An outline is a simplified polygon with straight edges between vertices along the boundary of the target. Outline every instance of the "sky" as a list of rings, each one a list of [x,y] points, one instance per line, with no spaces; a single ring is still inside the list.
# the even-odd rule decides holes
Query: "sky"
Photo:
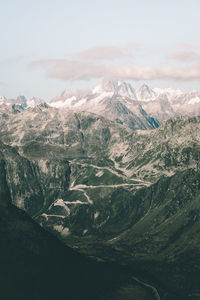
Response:
[[[16,98],[19,94],[27,97],[36,96],[49,100],[62,92],[66,88],[72,90],[90,88],[103,79],[120,79],[131,82],[135,88],[144,83],[152,87],[166,87],[179,88],[185,91],[200,90],[200,17],[200,0],[170,0],[166,1],[156,0],[77,0],[72,1],[64,0],[0,0],[0,94],[10,98]]]

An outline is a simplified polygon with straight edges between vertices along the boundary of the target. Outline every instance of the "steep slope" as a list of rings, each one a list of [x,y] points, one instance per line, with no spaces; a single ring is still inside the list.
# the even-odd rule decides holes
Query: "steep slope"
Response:
[[[55,233],[66,242],[76,244],[80,250],[90,255],[114,260],[133,267],[137,266],[141,269],[149,272],[148,281],[153,273],[156,278],[155,282],[161,281],[161,288],[178,295],[176,299],[187,299],[188,295],[198,294],[198,265],[192,270],[192,264],[199,261],[198,243],[199,185],[200,138],[199,134],[200,124],[200,117],[191,118],[183,117],[166,121],[157,129],[153,131],[142,131],[132,132],[115,123],[96,115],[85,112],[74,113],[50,107],[45,104],[27,110],[15,115],[10,114],[6,120],[2,120],[0,135],[2,140],[16,148],[1,144],[1,152],[5,171],[4,181],[10,194],[12,202],[27,211],[42,225]],[[176,268],[173,274],[171,270],[173,263]],[[166,272],[162,275],[162,271],[165,266]],[[170,295],[166,299],[173,299]],[[187,275],[187,271],[192,280]]]
[[[52,199],[62,197],[67,190],[69,185],[69,165],[61,159],[47,160],[40,159],[36,161],[31,161],[19,155],[16,150],[1,143],[0,146],[0,154],[4,159],[7,182],[13,204],[27,211],[32,216],[52,203]]]
[[[113,265],[100,264],[90,260],[83,256],[79,255],[69,248],[65,246],[48,233],[43,230],[24,213],[10,204],[2,203],[4,200],[1,195],[0,235],[1,239],[0,260],[1,267],[0,274],[1,286],[0,297],[3,299],[15,300],[30,299],[78,299],[112,299],[112,295],[128,280],[128,276],[119,268]]]
[[[183,93],[180,89],[164,88],[151,88],[146,84],[134,89],[130,83],[119,80],[112,80],[108,81],[104,80],[92,89],[78,91],[74,93],[69,90],[65,90],[59,95],[53,98],[49,104],[53,107],[71,110],[78,112],[83,111],[98,114],[110,120],[117,122],[134,130],[141,129],[153,129],[158,127],[161,122],[170,118],[184,116],[189,116],[191,117],[200,115],[200,93],[196,91],[188,93]],[[17,99],[7,99],[3,96],[0,96],[0,113],[7,108],[9,110],[12,105],[18,106],[22,109],[26,109],[29,107],[33,107],[45,103],[44,100],[37,97],[33,97],[29,99],[23,96],[18,96]]]
[[[176,110],[174,110],[174,106],[170,101],[169,96],[165,94],[162,94],[158,96],[157,95],[156,99],[150,99],[147,101],[140,101],[141,106],[143,107],[145,111],[147,111],[149,115],[153,117],[161,123],[162,122],[171,118],[181,116],[183,114],[184,116],[184,112],[183,110],[181,115],[181,111],[178,110],[178,106]],[[187,107],[185,110],[185,114],[187,115]]]
[[[95,87],[90,91],[84,93],[74,94],[67,92],[69,91],[64,92],[59,96],[55,98],[50,101],[50,105],[54,107],[63,107],[77,111],[85,111],[95,113],[103,116],[110,120],[112,120],[125,125],[132,129],[152,129],[158,127],[158,122],[151,117],[146,113],[138,102],[137,97],[133,88],[130,84],[122,81],[104,81]]]
[[[158,96],[156,92],[147,85],[145,84],[143,84],[140,88],[136,89],[137,100],[142,101],[146,101],[153,100]]]
[[[115,161],[118,162],[118,168],[126,171],[127,173],[129,170],[129,175],[137,178],[148,180],[152,182],[157,180],[161,175],[169,176],[178,170],[183,170],[191,167],[195,169],[199,169],[200,146],[200,137],[199,133],[200,125],[200,117],[189,118],[187,117],[180,117],[182,118],[171,119],[163,123],[157,130],[153,131],[140,132],[132,134],[129,140],[129,147],[127,150],[126,154],[115,158]]]
[[[139,204],[130,200],[134,192],[157,181],[162,176],[170,176],[179,171],[183,171],[189,168],[198,169],[200,153],[199,144],[199,133],[200,122],[199,118],[189,119],[185,117],[165,122],[157,129],[153,131],[131,133],[120,126],[97,115],[86,113],[75,113],[56,109],[43,105],[35,108],[31,108],[18,115],[10,117],[1,128],[0,136],[3,141],[15,147],[23,158],[23,163],[19,162],[17,151],[13,158],[7,158],[7,169],[10,189],[13,201],[17,206],[26,210],[42,224],[50,228],[64,237],[70,234],[85,235],[91,234],[108,235],[110,239],[118,232],[122,231],[128,227],[130,222],[119,218],[122,211],[139,209]],[[145,207],[141,207],[141,216],[146,212]],[[121,206],[121,197],[126,199]],[[24,186],[23,181],[26,182],[26,189]]]
[[[15,105],[15,106],[19,106],[23,109],[27,108],[28,107],[35,107],[37,105],[44,103],[44,100],[43,100],[38,97],[33,97],[28,99],[24,96],[19,96],[15,99],[7,99],[6,97],[2,96],[0,96],[0,106],[3,105],[7,106],[8,110],[10,108],[8,107]]]
[[[6,170],[6,162],[3,156],[0,154],[0,237],[1,241],[0,254],[0,280],[1,284],[0,295],[1,299],[17,300],[54,299],[68,300],[91,299],[104,300],[108,299],[119,300],[154,299],[152,292],[147,288],[142,286],[133,280],[129,271],[115,264],[103,263],[97,262],[77,253],[73,250],[63,244],[48,232],[45,231],[24,212],[11,204],[11,197],[7,183]]]
[[[200,173],[190,168],[189,170],[177,173],[170,177],[163,177],[156,183],[149,187],[145,187],[130,196],[119,189],[115,196],[115,200],[121,197],[121,208],[118,221],[124,221],[119,227],[111,222],[107,222],[97,240],[91,235],[81,237],[68,236],[67,242],[77,246],[81,252],[113,261],[117,261],[133,270],[137,270],[143,281],[165,290],[163,295],[164,299],[198,299],[200,292],[199,286],[200,270],[199,236],[200,224]],[[111,240],[107,233],[108,231],[112,232],[116,229],[115,235]],[[129,203],[125,208],[124,202]]]
[[[166,92],[167,93],[162,93],[155,98],[156,99],[151,99],[151,97],[148,101],[144,101],[140,102],[145,111],[151,116],[155,118],[160,122],[161,122],[170,118],[180,116],[189,116],[191,117],[200,115],[200,93],[196,92],[194,92],[186,94],[180,94],[178,93],[173,95],[169,94]]]
[[[124,232],[111,242],[116,249],[120,247],[122,252],[124,251],[125,257],[129,252],[129,259],[124,258],[130,264],[136,262],[143,268],[150,271],[154,268],[154,275],[161,279],[175,291],[179,291],[181,300],[181,294],[183,299],[196,299],[195,296],[200,295],[199,283],[200,273],[199,233],[200,227],[200,171],[195,171],[189,168],[189,170],[177,173],[171,177],[161,179],[155,184],[150,187],[140,190],[133,196],[132,201],[136,201],[144,203],[148,203],[149,206],[144,216],[138,220],[132,218],[132,224],[127,231]]]
[[[112,149],[116,150],[120,143],[126,148],[125,138],[130,134],[119,126],[98,116],[86,113],[76,114],[68,113],[60,116],[59,110],[42,106],[24,111],[19,117],[11,119],[2,127],[1,138],[6,142],[15,145],[21,155],[14,149],[1,144],[1,151],[6,161],[6,168],[8,183],[13,203],[19,207],[25,209],[30,215],[35,217],[41,224],[46,225],[59,232],[63,236],[67,235],[69,231],[82,233],[86,230],[96,230],[101,227],[101,223],[105,223],[108,216],[109,211],[105,212],[106,201],[106,195],[111,195],[118,187],[131,188],[139,188],[144,184],[128,178],[115,169],[113,161],[109,158],[109,151]],[[107,190],[96,199],[95,193],[91,199],[89,194],[99,188]],[[100,216],[94,218],[100,209]],[[112,218],[117,219],[117,213]]]
[[[180,116],[189,116],[191,117],[200,115],[200,92],[185,93],[185,94],[178,89],[166,88],[155,88],[151,89],[148,85],[144,84],[139,88],[135,89],[130,85],[132,84],[117,80],[115,81],[104,81],[91,90],[76,93],[72,93],[68,91],[64,91],[61,95],[56,97],[50,101],[50,105],[60,108],[63,107],[78,110],[92,112],[102,115],[107,118],[121,123],[132,129],[150,129],[158,127],[159,123],[170,118]]]

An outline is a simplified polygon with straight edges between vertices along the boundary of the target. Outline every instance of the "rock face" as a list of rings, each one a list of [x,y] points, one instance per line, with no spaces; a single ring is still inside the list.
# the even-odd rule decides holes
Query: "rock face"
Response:
[[[140,268],[149,274],[148,281],[153,276],[166,299],[188,299],[189,295],[199,293],[199,246],[199,218],[200,210],[199,203],[200,117],[180,117],[163,122],[159,128],[147,131],[141,130],[133,131],[113,121],[93,113],[60,109],[44,104],[38,106],[15,112],[7,110],[7,116],[0,119],[0,149],[2,173],[1,180],[2,190],[9,201],[28,212],[37,222],[55,234],[65,242],[79,247],[81,251],[90,255],[121,262],[133,269]],[[196,267],[191,266],[196,262]],[[165,266],[166,272],[162,273]],[[178,297],[172,298],[172,294]]]
[[[50,103],[51,106],[59,108],[63,107],[77,111],[85,111],[95,113],[103,116],[110,120],[114,121],[118,123],[123,124],[134,130],[137,129],[152,129],[158,127],[159,123],[152,117],[147,114],[142,107],[140,103],[138,103],[136,93],[132,86],[128,83],[121,81],[103,81],[102,83],[95,87],[90,91],[84,93],[72,94],[68,92],[64,92],[59,96],[53,99]]]
[[[161,122],[170,118],[184,116],[189,116],[191,117],[200,115],[200,93],[198,92],[184,93],[177,89],[166,88],[162,89],[156,88],[151,89],[148,85],[144,84],[139,88],[134,89],[132,85],[123,81],[118,80],[112,81],[113,80],[108,81],[104,80],[92,89],[75,93],[68,90],[63,91],[61,94],[54,98],[49,103],[49,105],[56,108],[72,110],[77,113],[83,111],[100,115],[109,120],[113,121],[133,130],[143,129],[144,130],[157,128]],[[15,111],[22,110],[39,105],[44,105],[45,101],[37,97],[33,97],[28,99],[23,96],[20,96],[16,99],[7,99],[1,95],[0,100],[0,114],[4,110],[4,117],[7,117],[7,110],[11,110],[11,107],[15,106]]]
[[[16,105],[20,107],[22,109],[24,109],[28,107],[35,107],[37,105],[44,103],[44,100],[41,99],[37,97],[33,97],[28,99],[24,96],[19,96],[15,99],[7,99],[6,97],[2,96],[0,96],[0,105],[5,105],[9,109],[10,106]]]
[[[7,183],[12,201],[12,203],[22,209],[26,210],[29,214],[33,216],[43,209],[51,204],[52,198],[61,197],[67,191],[69,184],[69,167],[66,161],[61,160],[33,160],[31,161],[19,155],[15,149],[1,144],[0,147],[0,152],[5,162],[5,167]]]
[[[158,88],[152,89],[145,84],[143,84],[139,89],[134,89],[131,84],[121,81],[104,81],[91,90],[74,94],[68,91],[64,92],[50,101],[50,105],[57,108],[62,107],[69,108],[75,110],[86,111],[99,114],[111,120],[116,121],[127,126],[132,129],[150,129],[158,127],[159,123],[170,118],[180,116],[198,116],[200,113],[200,93],[198,92],[187,93],[185,94],[179,90],[169,89],[171,88],[159,89]]]

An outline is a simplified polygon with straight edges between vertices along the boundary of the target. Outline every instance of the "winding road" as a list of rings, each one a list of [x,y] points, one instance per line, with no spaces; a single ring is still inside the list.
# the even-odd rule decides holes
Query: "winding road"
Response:
[[[155,300],[161,300],[160,295],[158,293],[157,289],[153,286],[142,281],[135,277],[132,277],[132,279],[136,281],[142,285],[150,289],[151,289],[152,293],[153,293],[154,297]]]

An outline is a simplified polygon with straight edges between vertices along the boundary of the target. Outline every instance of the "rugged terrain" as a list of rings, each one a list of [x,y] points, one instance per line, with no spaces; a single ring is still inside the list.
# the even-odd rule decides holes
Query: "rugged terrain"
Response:
[[[72,92],[70,90],[66,90],[48,102],[50,106],[58,108],[72,110],[76,112],[81,112],[83,111],[100,115],[108,119],[120,124],[133,130],[143,129],[144,130],[157,128],[163,121],[171,118],[183,116],[189,116],[191,117],[200,115],[200,93],[196,91],[185,93],[178,89],[166,88],[151,88],[145,84],[138,88],[134,88],[130,83],[119,80],[103,80],[101,83],[91,89]],[[4,106],[4,111],[9,110],[13,106],[15,111],[20,109],[24,109],[45,103],[44,100],[37,97],[27,98],[24,96],[19,96],[15,99],[8,99],[4,96],[0,96],[0,114]],[[6,117],[6,112],[4,112],[4,117]]]
[[[11,196],[6,181],[5,161],[1,153],[0,158],[0,235],[1,242],[0,255],[0,280],[1,284],[0,295],[1,299],[9,300],[44,299],[42,300],[57,299],[65,300],[94,299],[129,299],[130,293],[136,296],[131,299],[136,299],[137,295],[141,296],[145,299],[153,299],[153,294],[151,290],[140,285],[137,281],[133,279],[130,272],[124,268],[110,263],[96,262],[78,253],[66,246],[49,233],[44,230],[36,223],[23,211],[17,208],[11,204]]]
[[[199,201],[200,179],[200,118],[184,116],[163,121],[158,129],[134,131],[128,126],[93,113],[53,107],[43,103],[37,106],[24,109],[20,105],[10,106],[1,105],[0,131],[2,168],[1,183],[9,195],[8,200],[25,211],[41,225],[67,244],[81,252],[98,260],[111,261],[125,266],[142,289],[137,293],[154,293],[153,299],[196,299],[200,296],[199,281],[200,270],[199,266],[200,254],[198,249],[199,241],[198,235],[200,210]],[[129,86],[129,93],[133,92]]]
[[[177,89],[166,88],[162,89],[156,88],[151,88],[144,83],[140,88],[135,88],[129,83],[120,80],[108,81],[105,80],[90,90],[73,93],[68,90],[65,91],[50,101],[50,106],[61,108],[65,107],[77,111],[86,111],[96,113],[126,126],[132,129],[152,129],[157,127],[162,121],[173,117],[184,116],[198,116],[200,113],[200,94],[198,91],[189,93],[184,93]]]

